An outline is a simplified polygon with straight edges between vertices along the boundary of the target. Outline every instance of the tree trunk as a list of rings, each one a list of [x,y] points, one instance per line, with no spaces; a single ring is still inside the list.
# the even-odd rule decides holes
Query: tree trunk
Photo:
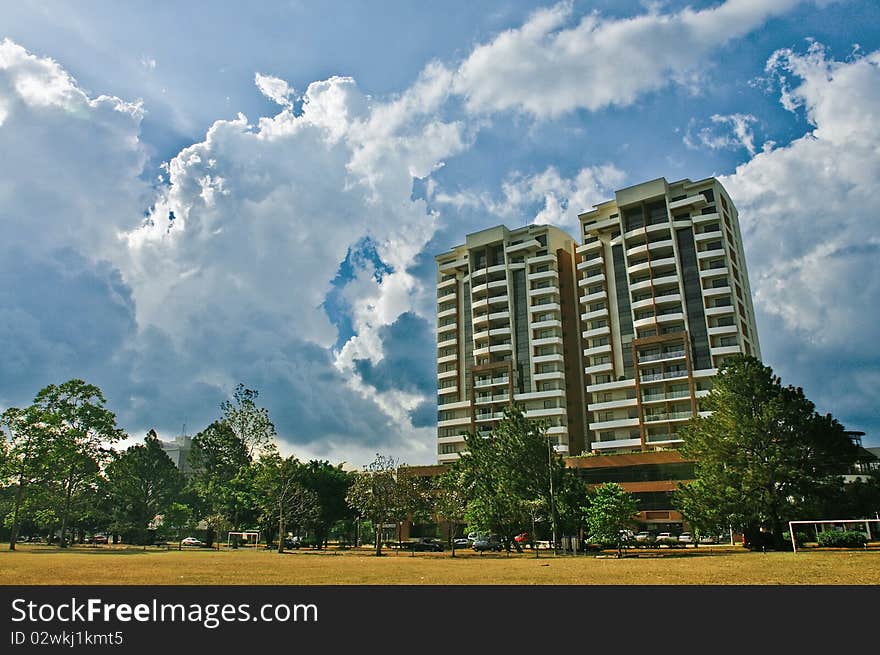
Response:
[[[377,524],[375,528],[375,553],[376,557],[381,556],[381,543],[382,529],[381,524]]]
[[[71,502],[73,483],[74,469],[72,466],[69,475],[66,494],[65,505],[62,517],[60,536],[60,548],[67,548],[65,537]]]
[[[278,544],[277,553],[283,553],[284,549],[284,530],[283,511],[279,503],[279,512],[278,535]]]
[[[14,551],[16,548],[16,540],[17,540],[20,527],[19,523],[20,517],[20,509],[24,494],[24,485],[23,476],[20,476],[18,488],[16,492],[16,496],[10,538],[9,550]]]

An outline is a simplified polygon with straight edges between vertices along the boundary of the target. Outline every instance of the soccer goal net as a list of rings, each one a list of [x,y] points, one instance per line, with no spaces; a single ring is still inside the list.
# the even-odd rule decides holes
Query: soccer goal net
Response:
[[[233,548],[241,546],[247,547],[250,546],[256,547],[260,541],[260,533],[257,531],[232,531],[228,533],[227,542],[227,546]]]
[[[806,526],[814,532],[818,541],[819,533],[829,530],[840,529],[835,526],[841,526],[846,530],[860,531],[864,533],[868,541],[876,539],[880,539],[880,518],[869,519],[837,519],[815,520],[803,520],[789,521],[789,533],[794,553],[798,551],[796,536],[796,526]]]

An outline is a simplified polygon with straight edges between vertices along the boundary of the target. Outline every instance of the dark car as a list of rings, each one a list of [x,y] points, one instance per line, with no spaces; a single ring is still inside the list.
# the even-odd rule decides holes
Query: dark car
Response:
[[[403,544],[403,548],[414,551],[443,552],[443,544],[437,540],[433,539],[419,539],[421,540],[405,543]]]
[[[472,547],[476,552],[489,551],[493,551],[500,552],[503,548],[501,540],[494,536],[482,537],[475,541]]]

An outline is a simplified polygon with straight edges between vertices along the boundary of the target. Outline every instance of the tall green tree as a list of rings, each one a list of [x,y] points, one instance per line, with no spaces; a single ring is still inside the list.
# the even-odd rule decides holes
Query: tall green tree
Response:
[[[300,481],[304,488],[315,493],[318,499],[318,513],[313,523],[315,538],[318,548],[323,548],[330,530],[339,521],[352,520],[355,516],[353,511],[346,501],[346,496],[354,478],[354,473],[343,469],[342,464],[334,465],[327,461],[312,460],[301,465],[301,477]]]
[[[50,472],[48,457],[50,451],[51,435],[41,412],[35,406],[22,409],[13,407],[6,410],[0,417],[0,425],[6,429],[0,431],[0,441],[3,445],[0,463],[0,480],[15,486],[11,512],[8,522],[10,526],[9,550],[15,550],[29,488],[45,479]]]
[[[245,444],[225,421],[215,421],[194,437],[189,458],[192,473],[190,481],[191,488],[198,501],[199,517],[215,517],[209,522],[208,539],[209,545],[213,542],[215,526],[231,525],[233,529],[255,518],[257,512],[253,492],[253,480],[252,459]],[[223,521],[217,520],[217,516],[223,517]]]
[[[589,496],[589,503],[586,508],[586,522],[591,538],[599,543],[608,544],[613,544],[616,548],[618,558],[622,557],[622,548],[625,541],[625,534],[635,523],[635,514],[637,510],[637,502],[634,496],[626,491],[617,483],[605,483],[597,486]]]
[[[50,385],[41,390],[34,399],[34,405],[42,415],[52,435],[51,460],[64,489],[64,504],[61,510],[60,545],[66,547],[66,532],[69,520],[72,501],[76,493],[88,484],[93,484],[100,465],[110,457],[110,446],[124,437],[124,432],[117,427],[115,414],[105,407],[106,400],[100,389],[79,379],[73,379],[59,385]]]
[[[563,461],[552,449],[545,432],[545,424],[525,418],[522,407],[514,406],[505,409],[504,416],[488,438],[470,434],[465,439],[467,451],[452,466],[460,472],[468,503],[466,515],[469,524],[481,531],[495,533],[501,538],[508,552],[512,545],[520,549],[513,537],[532,523],[533,501],[540,500],[556,537],[559,520],[556,493],[562,486],[562,481],[566,473]]]
[[[300,462],[293,456],[283,458],[275,448],[266,449],[256,465],[255,479],[257,495],[264,520],[277,523],[278,553],[283,553],[287,526],[306,527],[312,524],[319,515],[320,508],[318,495],[304,487],[301,481],[302,473]]]
[[[136,542],[144,543],[149,525],[157,515],[164,514],[171,505],[179,499],[185,482],[180,472],[164,450],[155,432],[149,431],[143,444],[136,444],[117,454],[106,467],[105,473],[108,483],[107,487],[112,505],[121,525],[126,526]]]
[[[243,445],[249,458],[254,458],[265,448],[272,444],[276,435],[276,429],[269,417],[268,410],[257,406],[256,401],[259,395],[258,391],[246,388],[243,384],[239,383],[236,388],[232,400],[221,403],[224,421]]]
[[[370,521],[374,527],[375,547],[375,556],[382,556],[382,528],[389,523],[399,524],[409,514],[420,511],[425,506],[424,488],[410,476],[401,474],[398,464],[394,458],[377,454],[376,458],[361,471],[356,474],[345,500],[361,517]]]
[[[454,559],[456,555],[455,541],[456,537],[456,526],[466,519],[467,505],[467,498],[464,491],[461,473],[456,470],[450,470],[437,478],[435,482],[435,492],[433,496],[434,512],[437,517],[449,525],[449,539],[451,547],[451,555]]]
[[[727,359],[715,379],[713,389],[701,402],[702,409],[713,412],[709,416],[692,418],[681,433],[683,438],[682,454],[696,460],[694,482],[682,484],[677,492],[677,502],[686,518],[701,526],[719,528],[724,523],[744,533],[750,544],[762,543],[769,532],[771,545],[780,548],[785,546],[783,535],[789,520],[809,517],[834,488],[838,488],[842,481],[841,475],[857,460],[858,451],[841,426],[830,414],[819,414],[800,388],[784,386],[770,368],[751,356],[737,355]]]

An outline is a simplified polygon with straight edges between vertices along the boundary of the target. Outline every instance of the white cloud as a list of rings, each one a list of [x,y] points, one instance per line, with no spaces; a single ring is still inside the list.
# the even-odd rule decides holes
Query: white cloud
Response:
[[[755,0],[728,0],[718,6],[700,10],[686,8],[676,13],[664,13],[658,7],[650,7],[645,14],[623,19],[605,19],[595,12],[572,24],[572,2],[564,2],[535,12],[523,26],[503,32],[489,43],[476,48],[457,71],[453,89],[465,97],[467,106],[473,113],[516,109],[544,119],[581,108],[593,111],[612,105],[625,106],[634,102],[639,95],[665,87],[671,79],[691,88],[704,60],[714,51],[762,25],[769,17],[786,13],[801,0],[778,0],[771,3]]]
[[[488,213],[514,221],[517,225],[526,223],[549,224],[562,228],[577,239],[580,231],[578,214],[590,210],[592,206],[610,198],[625,179],[624,173],[611,164],[581,168],[573,177],[564,177],[555,166],[548,166],[544,171],[530,175],[517,172],[511,174],[502,184],[502,195],[500,199],[485,191],[466,190],[450,193],[435,187],[432,197],[433,202],[442,205],[449,205],[459,208],[467,207],[484,209]]]
[[[295,95],[295,90],[289,86],[286,81],[277,77],[269,75],[264,75],[258,72],[256,72],[254,81],[260,92],[280,106],[289,108],[293,106],[290,97]]]
[[[127,343],[111,355],[114,385],[128,390],[126,415],[151,413],[158,422],[171,403],[182,413],[179,397],[196,384],[205,398],[246,378],[263,380],[290,439],[334,459],[382,447],[420,463],[433,459],[434,446],[425,429],[411,428],[407,412],[426,399],[418,394],[390,389],[378,392],[359,380],[347,353],[378,362],[385,354],[376,332],[413,307],[426,292],[408,269],[435,231],[437,217],[427,211],[425,201],[412,199],[413,178],[426,176],[470,143],[462,124],[440,121],[435,110],[445,96],[442,70],[427,71],[414,87],[386,104],[365,96],[351,78],[335,77],[308,85],[298,115],[285,103],[293,93],[283,80],[259,74],[254,80],[260,90],[283,106],[279,114],[252,123],[244,116],[215,122],[202,139],[167,161],[165,185],[153,191],[141,178],[147,158],[139,141],[141,105],[107,97],[91,98],[56,62],[31,55],[11,41],[0,44],[0,147],[7,156],[0,161],[0,218],[14,242],[31,253],[71,247],[91,260],[105,260],[130,299],[119,305],[132,314],[130,322],[118,321]],[[381,280],[359,275],[350,285],[359,292],[348,294],[356,333],[349,348],[332,353],[337,334],[322,305],[348,250],[368,238],[389,272]],[[30,314],[18,322],[36,336],[41,327]],[[9,337],[23,338],[18,328]]]
[[[830,58],[822,46],[814,43],[804,55],[781,49],[769,61],[768,70],[779,78],[783,89],[782,103],[793,110],[802,109],[813,129],[784,147],[768,147],[722,180],[737,205],[744,231],[758,311],[781,320],[786,328],[817,347],[864,353],[875,352],[880,333],[877,322],[865,317],[880,301],[880,280],[874,272],[880,248],[880,220],[876,200],[880,191],[880,129],[875,116],[880,103],[880,50],[842,62]]]
[[[714,114],[709,118],[713,126],[704,126],[695,132],[689,129],[683,140],[688,147],[696,149],[701,146],[713,149],[735,149],[744,148],[754,157],[756,150],[754,143],[755,137],[751,125],[757,123],[758,119],[750,114],[735,113],[730,115],[724,115]]]

